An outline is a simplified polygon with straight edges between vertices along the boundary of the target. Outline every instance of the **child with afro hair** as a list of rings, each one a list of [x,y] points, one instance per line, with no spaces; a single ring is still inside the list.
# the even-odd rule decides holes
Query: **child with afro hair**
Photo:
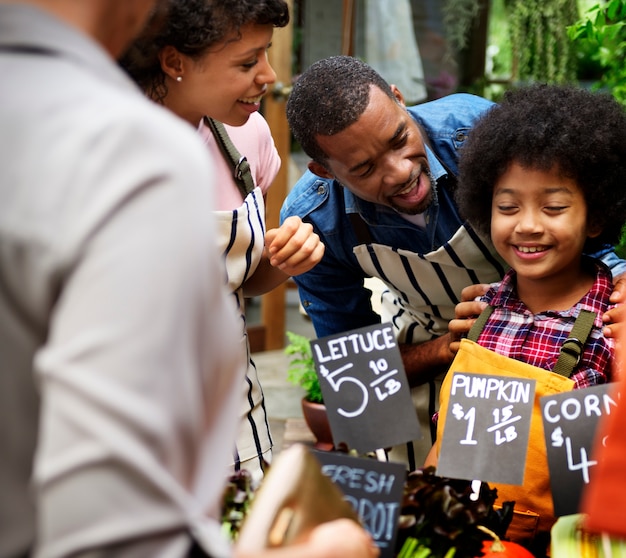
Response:
[[[603,315],[611,309],[612,275],[601,261],[583,255],[617,244],[626,218],[626,114],[621,106],[608,95],[571,86],[534,85],[507,92],[500,103],[487,111],[472,129],[461,153],[456,197],[461,214],[477,232],[490,236],[497,251],[510,267],[501,281],[492,285],[481,299],[491,312],[479,334],[473,335],[479,345],[499,354],[551,372],[555,370],[561,348],[583,310],[591,312],[593,324],[570,378],[578,389],[615,380],[614,339],[603,336]],[[507,535],[530,548],[536,556],[544,556],[549,544],[549,531],[556,518],[538,504],[535,535],[531,540],[522,539],[526,527],[514,519]],[[532,495],[549,491],[549,475],[546,468],[544,478],[535,484],[512,487],[515,498],[506,496],[505,487],[498,485],[499,496],[524,503],[524,515],[538,499]],[[425,464],[434,464],[438,458],[431,453]]]
[[[612,278],[610,272],[600,261],[582,256],[618,243],[622,227],[626,220],[626,112],[611,96],[571,86],[534,85],[507,92],[502,102],[490,109],[473,127],[463,149],[460,160],[457,199],[459,210],[476,231],[490,236],[497,251],[511,268],[500,283],[494,284],[482,299],[495,309],[478,340],[479,344],[506,356],[549,370],[556,364],[560,348],[581,309],[585,308],[596,313],[596,321],[578,367],[572,377],[577,389],[611,381],[614,340],[602,336],[602,316],[611,306]],[[533,330],[540,341],[529,343]]]

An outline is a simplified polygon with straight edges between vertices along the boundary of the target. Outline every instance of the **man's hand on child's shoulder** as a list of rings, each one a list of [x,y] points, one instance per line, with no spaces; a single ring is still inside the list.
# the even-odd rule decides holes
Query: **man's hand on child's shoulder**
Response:
[[[448,327],[451,339],[450,346],[450,351],[455,354],[459,348],[461,339],[466,336],[477,318],[485,307],[486,303],[477,300],[486,293],[489,288],[489,284],[475,284],[464,288],[461,294],[461,302],[456,305],[455,310],[455,319],[450,321]]]
[[[613,338],[620,338],[620,330],[625,329],[624,326],[626,322],[626,273],[614,277],[614,288],[609,301],[616,306],[607,311],[602,317],[605,327],[602,332],[606,337]]]

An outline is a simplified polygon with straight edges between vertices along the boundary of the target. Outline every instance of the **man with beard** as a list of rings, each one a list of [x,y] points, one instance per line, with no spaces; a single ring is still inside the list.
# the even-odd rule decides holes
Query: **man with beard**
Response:
[[[454,320],[456,304],[484,293],[484,285],[502,279],[506,266],[487,237],[481,236],[465,223],[454,201],[458,158],[473,123],[493,103],[473,95],[455,94],[438,100],[406,108],[401,92],[366,64],[353,57],[335,56],[316,62],[297,79],[287,105],[287,115],[293,135],[311,159],[308,170],[292,189],[281,210],[281,221],[294,214],[311,223],[327,249],[320,264],[296,278],[302,304],[312,321],[319,338],[381,322],[393,323],[422,427],[432,432],[391,457],[406,461],[411,470],[422,463],[434,436],[431,420],[440,377],[454,357],[449,344],[471,325],[465,320]],[[380,315],[372,310],[371,293],[364,285],[364,278],[377,277],[384,283]],[[615,275],[626,270],[626,266],[609,247],[601,254]],[[480,310],[470,302],[465,317]]]

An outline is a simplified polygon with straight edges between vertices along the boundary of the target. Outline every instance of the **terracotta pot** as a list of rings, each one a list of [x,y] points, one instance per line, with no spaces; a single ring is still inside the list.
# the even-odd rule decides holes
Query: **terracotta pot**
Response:
[[[333,439],[326,411],[326,406],[322,403],[314,403],[302,398],[301,403],[304,420],[316,439],[315,449],[322,451],[330,451],[334,449]]]

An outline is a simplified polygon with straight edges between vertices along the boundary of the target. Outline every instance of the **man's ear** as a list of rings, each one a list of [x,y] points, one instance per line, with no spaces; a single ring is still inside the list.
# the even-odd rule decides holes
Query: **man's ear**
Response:
[[[334,175],[329,171],[322,165],[314,161],[310,161],[308,164],[308,169],[313,173],[320,177],[330,179],[334,178]]]
[[[391,84],[390,86],[394,96],[399,103],[403,106],[406,106],[405,100],[403,95],[396,85],[395,84]]]
[[[180,52],[175,47],[168,45],[159,51],[158,56],[163,72],[171,78],[175,80],[179,77],[183,77],[184,69],[183,58]]]

